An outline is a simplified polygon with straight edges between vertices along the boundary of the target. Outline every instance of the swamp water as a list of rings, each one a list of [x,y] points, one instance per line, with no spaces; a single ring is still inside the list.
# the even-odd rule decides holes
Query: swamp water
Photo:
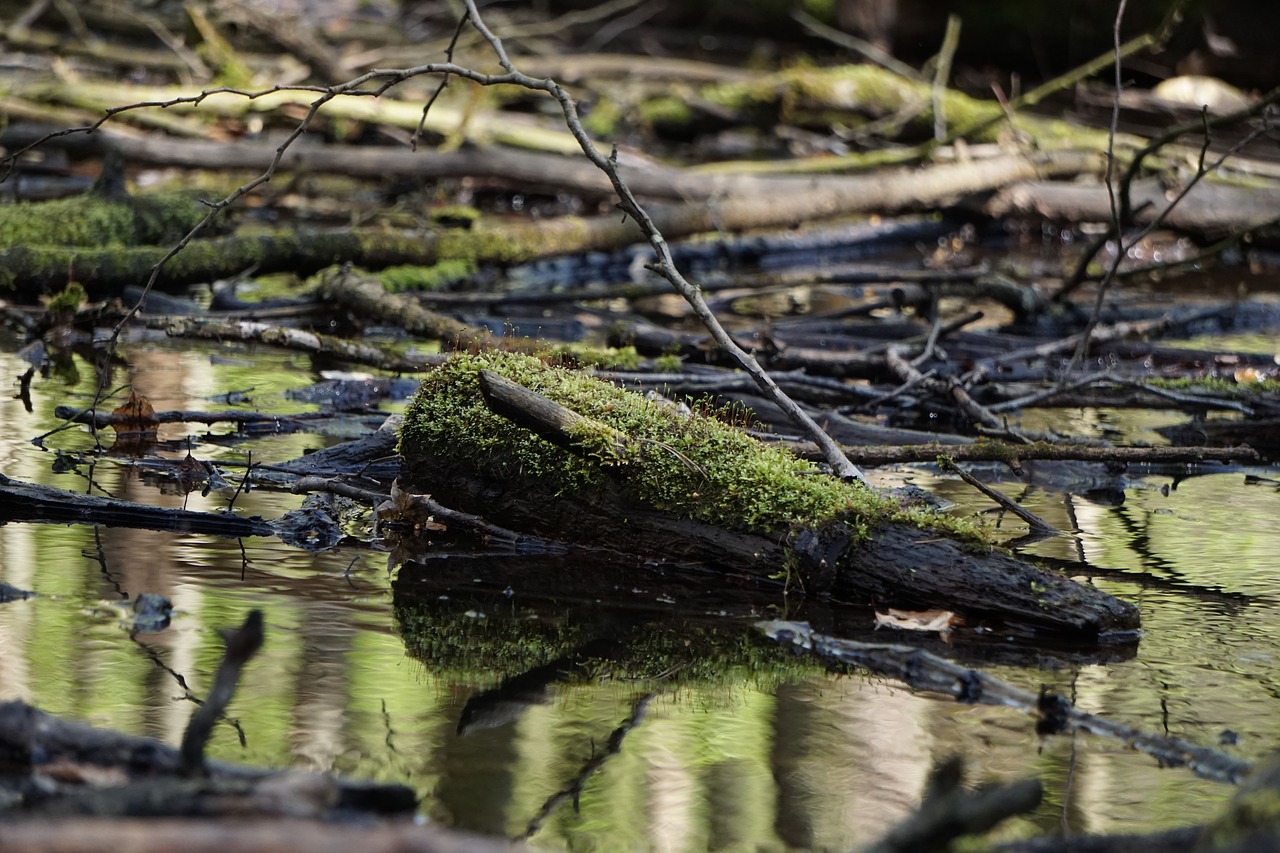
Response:
[[[40,595],[0,606],[0,700],[24,699],[51,713],[177,744],[193,708],[183,685],[203,696],[223,651],[217,630],[237,625],[251,607],[263,610],[268,631],[265,648],[249,665],[230,711],[238,725],[218,725],[210,754],[227,761],[316,769],[410,785],[419,793],[424,818],[484,833],[530,837],[535,847],[609,850],[845,849],[873,840],[914,808],[930,766],[953,752],[966,757],[971,781],[1006,781],[1037,775],[1047,788],[1040,810],[1007,826],[1008,834],[1148,831],[1206,819],[1232,791],[1093,736],[1037,738],[1033,720],[1010,709],[957,704],[866,675],[830,676],[803,662],[744,653],[737,668],[639,681],[550,673],[472,710],[458,734],[469,700],[529,666],[486,658],[485,636],[525,632],[528,657],[546,663],[551,637],[572,634],[575,622],[645,624],[658,636],[746,649],[743,626],[754,618],[806,617],[788,604],[734,606],[732,616],[688,618],[644,587],[622,590],[628,613],[601,613],[576,600],[563,610],[516,587],[460,581],[447,592],[388,574],[387,554],[351,548],[311,555],[270,539],[235,540],[134,530],[12,523],[0,527],[0,580]],[[1071,571],[1140,606],[1145,631],[1140,645],[1108,662],[1078,665],[1048,651],[1020,666],[973,663],[1030,690],[1046,684],[1087,710],[1155,733],[1166,733],[1253,759],[1280,746],[1280,533],[1280,490],[1233,473],[1131,477],[1119,503],[1114,483],[1091,498],[1005,482],[1004,489],[1059,527],[1082,532],[1032,546],[1034,555],[1081,564]],[[256,410],[293,413],[307,407],[274,395],[316,380],[307,356],[165,341],[125,347],[136,387],[159,409],[225,409],[214,397],[249,389]],[[92,392],[92,368],[77,358],[73,369],[32,382],[33,414],[9,394],[0,400],[0,469],[13,478],[83,491],[89,466],[53,474],[55,455],[28,442],[55,427],[54,404],[84,405]],[[162,441],[193,436],[195,456],[219,463],[284,461],[335,440],[308,434],[259,437],[239,446],[202,441],[203,426],[163,427]],[[1151,429],[1182,419],[1176,414],[1068,410],[1027,414],[1080,432],[1158,441]],[[102,459],[92,473],[100,488],[118,497],[177,508],[185,498],[161,493],[134,470]],[[170,628],[130,638],[130,600],[143,592],[166,595],[176,608]],[[980,497],[960,483],[912,468],[895,474],[958,502],[962,513],[986,508]],[[236,499],[238,512],[272,518],[299,506],[299,496],[254,490]],[[89,450],[93,441],[81,427],[47,438],[49,448]],[[427,560],[414,572],[429,579],[437,562],[464,579],[469,565],[463,558]],[[26,368],[4,340],[0,375],[17,378]],[[185,497],[190,509],[217,510],[228,496]],[[644,713],[611,753],[610,738],[639,707]],[[854,611],[840,618],[869,627],[872,614]],[[890,642],[913,639],[883,630],[872,638]]]

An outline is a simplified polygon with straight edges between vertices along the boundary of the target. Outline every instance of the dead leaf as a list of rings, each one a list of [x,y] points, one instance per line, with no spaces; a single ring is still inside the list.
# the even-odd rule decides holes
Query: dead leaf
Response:
[[[942,610],[908,611],[889,608],[886,613],[875,612],[876,629],[883,627],[900,630],[936,632],[946,638],[954,628],[964,624],[962,617],[952,611]]]
[[[153,433],[157,431],[159,422],[154,409],[148,398],[131,390],[128,400],[112,412],[111,419],[111,424],[118,435],[124,433]]]

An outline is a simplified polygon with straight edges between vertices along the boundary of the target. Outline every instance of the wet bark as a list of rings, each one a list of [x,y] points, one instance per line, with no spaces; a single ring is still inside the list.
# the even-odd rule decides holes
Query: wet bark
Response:
[[[803,593],[901,607],[938,607],[960,611],[970,621],[993,619],[1009,626],[1092,639],[1138,628],[1137,609],[1092,587],[1083,586],[1000,550],[986,549],[899,520],[877,525],[868,539],[860,539],[846,522],[836,521],[761,534],[726,528],[657,510],[630,493],[622,477],[607,478],[599,488],[560,495],[531,477],[499,480],[492,473],[456,457],[427,454],[408,441],[403,448],[409,479],[443,503],[514,529],[652,559],[696,563],[764,576],[786,575]],[[557,445],[578,453],[579,445],[574,436],[586,419],[488,371],[482,373],[481,388],[493,410]],[[625,444],[630,438],[614,430],[612,440]]]
[[[11,521],[96,524],[175,532],[190,532],[232,537],[276,535],[271,524],[258,517],[244,518],[229,515],[165,508],[116,499],[78,493],[14,480],[0,473],[0,523]]]

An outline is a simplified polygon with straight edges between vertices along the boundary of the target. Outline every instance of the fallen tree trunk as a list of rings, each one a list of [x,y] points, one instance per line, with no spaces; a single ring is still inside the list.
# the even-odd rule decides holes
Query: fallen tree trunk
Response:
[[[697,563],[755,575],[782,576],[805,593],[897,606],[942,607],[959,611],[971,622],[987,620],[1088,640],[1132,631],[1138,624],[1137,609],[1094,588],[1077,584],[993,547],[973,523],[902,506],[856,484],[841,482],[709,416],[685,413],[572,371],[549,368],[533,358],[488,352],[477,356],[457,356],[429,375],[406,413],[401,445],[408,480],[443,503],[521,531],[612,549],[644,559]]]

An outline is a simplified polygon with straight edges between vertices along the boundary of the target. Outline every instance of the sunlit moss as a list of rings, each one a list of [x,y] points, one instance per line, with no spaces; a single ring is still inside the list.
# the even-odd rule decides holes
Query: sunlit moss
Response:
[[[533,478],[555,492],[577,494],[600,486],[606,476],[622,476],[632,494],[659,510],[731,530],[774,536],[797,527],[815,528],[828,523],[844,523],[855,540],[865,539],[874,527],[895,519],[982,542],[981,530],[976,524],[916,509],[905,510],[866,487],[821,474],[813,464],[762,443],[716,418],[683,411],[572,370],[550,367],[536,358],[508,353],[488,352],[475,355],[458,355],[427,375],[406,412],[400,447],[411,469],[416,459],[439,457],[464,460],[498,478]],[[605,427],[583,427],[577,436],[580,452],[572,453],[552,445],[490,411],[479,392],[478,374],[488,368]],[[626,451],[620,453],[615,430],[629,437]]]
[[[639,118],[646,127],[655,128],[685,127],[694,121],[694,113],[687,100],[674,96],[662,96],[645,101],[639,108]]]
[[[654,369],[659,372],[666,373],[670,373],[679,372],[682,368],[683,362],[679,355],[673,354],[663,354],[654,359]]]
[[[817,474],[810,463],[764,445],[713,418],[685,414],[576,371],[550,368],[532,357],[492,352],[474,356],[457,356],[428,376],[407,411],[401,447],[410,461],[416,454],[446,453],[484,466],[497,465],[496,476],[523,474],[543,481],[560,491],[576,492],[599,483],[605,474],[579,455],[557,448],[489,411],[478,390],[479,370],[493,370],[593,420],[622,432],[637,442],[639,458],[623,460],[628,485],[647,503],[663,510],[731,529],[772,534],[798,523],[815,524],[846,517],[885,516],[892,507],[868,490]],[[585,453],[606,459],[615,452],[609,436],[584,433],[580,437]]]
[[[71,198],[0,206],[0,246],[120,246],[159,245],[175,242],[191,230],[208,212],[189,191],[138,196],[120,200],[110,200],[91,193]]]
[[[481,211],[473,206],[460,204],[452,204],[435,207],[429,211],[428,216],[432,223],[442,226],[451,227],[469,227],[483,217]]]
[[[70,282],[64,289],[44,300],[46,308],[50,315],[63,320],[70,318],[87,300],[87,294],[83,286],[76,282]]]
[[[1239,381],[1233,376],[1212,376],[1169,378],[1154,378],[1144,379],[1144,383],[1154,387],[1195,392],[1202,392],[1216,396],[1237,399],[1250,399],[1266,394],[1280,394],[1280,378],[1260,374],[1256,380]]]
[[[388,292],[422,291],[436,291],[464,281],[476,274],[478,266],[474,260],[465,259],[441,260],[433,265],[404,265],[385,268],[370,275],[381,283]]]
[[[584,128],[594,137],[605,139],[613,137],[617,131],[618,125],[623,117],[623,112],[619,104],[613,99],[606,97],[601,97],[583,119]]]

